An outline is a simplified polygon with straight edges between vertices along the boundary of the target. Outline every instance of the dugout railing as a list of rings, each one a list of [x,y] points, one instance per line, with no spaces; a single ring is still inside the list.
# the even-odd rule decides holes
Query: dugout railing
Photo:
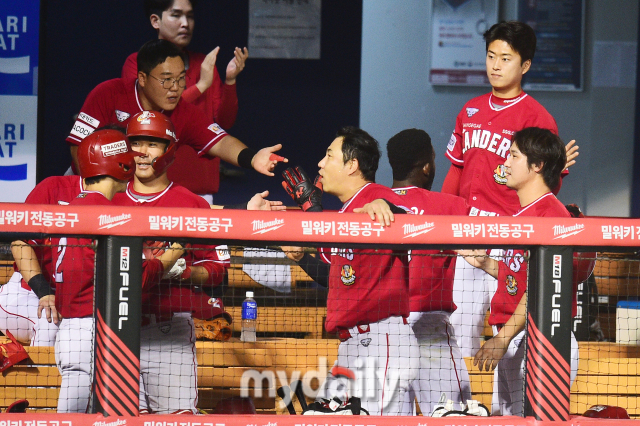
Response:
[[[97,357],[96,378],[105,384],[94,395],[94,410],[105,415],[135,415],[138,380],[135,362],[126,369],[118,371],[111,369],[122,359],[137,359],[139,344],[140,309],[134,302],[139,296],[140,287],[136,281],[142,257],[142,242],[146,239],[171,240],[178,239],[243,247],[259,247],[289,245],[317,247],[368,247],[401,249],[484,248],[522,247],[530,249],[527,371],[526,384],[526,412],[538,420],[553,421],[568,420],[570,412],[567,344],[571,327],[571,283],[573,251],[635,252],[640,236],[640,221],[608,218],[564,219],[490,217],[398,216],[392,227],[384,227],[368,219],[366,215],[327,213],[230,211],[226,210],[159,209],[145,211],[115,207],[28,206],[21,204],[2,204],[0,211],[0,237],[4,242],[57,235],[91,236],[97,238],[96,271],[96,333],[101,352]],[[636,413],[636,396],[632,394],[627,402],[631,412]],[[124,281],[128,272],[126,310],[122,305]],[[118,405],[109,402],[114,392],[120,394]],[[121,403],[123,392],[129,403],[124,409]],[[537,285],[538,281],[554,285]]]

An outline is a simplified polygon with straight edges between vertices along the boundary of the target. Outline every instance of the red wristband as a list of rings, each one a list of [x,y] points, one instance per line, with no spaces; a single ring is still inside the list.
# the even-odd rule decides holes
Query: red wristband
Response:
[[[190,266],[186,266],[186,267],[185,271],[181,274],[180,279],[181,281],[188,280],[191,276],[192,271]]]

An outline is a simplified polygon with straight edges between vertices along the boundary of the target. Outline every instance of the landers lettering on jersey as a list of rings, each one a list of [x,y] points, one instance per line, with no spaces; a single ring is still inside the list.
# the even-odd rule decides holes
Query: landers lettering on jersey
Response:
[[[285,222],[284,219],[277,219],[277,218],[272,221],[267,221],[267,222],[260,220],[254,220],[252,223],[253,230],[253,234],[263,234],[277,229],[283,227]]]
[[[488,130],[475,129],[471,131],[463,130],[463,139],[464,143],[463,148],[463,154],[470,149],[475,148],[486,150],[493,153],[506,160],[511,144],[511,140],[498,133],[493,133]]]
[[[349,286],[355,283],[356,277],[356,276],[355,272],[351,266],[352,265],[343,265],[341,271],[341,280],[343,284]]]
[[[435,229],[435,224],[432,222],[426,222],[423,224],[407,224],[403,225],[404,238],[412,238],[417,236],[423,234],[427,233]]]
[[[502,185],[506,185],[507,180],[506,175],[506,168],[505,166],[501,164],[502,165],[498,165],[494,171],[494,176],[493,174],[494,180],[495,182]]]
[[[345,258],[348,260],[352,261],[354,257],[353,250],[354,249],[336,248],[331,248],[331,254],[334,255],[340,256]]]
[[[522,252],[516,252],[512,249],[507,249],[504,256],[504,261],[509,267],[509,269],[515,273],[519,272],[522,266],[525,262],[525,258]]]
[[[117,216],[105,215],[101,215],[98,217],[99,221],[99,229],[107,229],[112,228],[116,226],[122,225],[132,220],[132,214],[122,214]]]
[[[563,239],[568,237],[582,232],[585,228],[585,224],[576,224],[572,226],[556,225],[553,227],[554,233],[554,239]]]
[[[506,285],[507,293],[512,296],[516,296],[518,291],[517,282],[514,276],[510,275],[509,274],[506,278]]]

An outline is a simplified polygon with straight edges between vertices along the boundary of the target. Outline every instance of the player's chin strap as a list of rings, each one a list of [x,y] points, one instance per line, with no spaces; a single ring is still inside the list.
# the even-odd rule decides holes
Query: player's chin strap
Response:
[[[459,410],[455,408],[453,400],[447,399],[446,393],[442,393],[439,402],[435,406],[433,411],[430,417],[440,417],[463,416],[476,416],[489,417],[490,413],[487,407],[476,400],[467,400],[467,405],[460,401],[459,406]]]

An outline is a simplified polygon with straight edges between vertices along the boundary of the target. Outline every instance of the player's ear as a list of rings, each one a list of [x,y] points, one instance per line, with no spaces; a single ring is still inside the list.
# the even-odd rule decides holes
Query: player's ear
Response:
[[[142,71],[138,71],[137,76],[140,87],[144,88],[146,84],[147,78],[147,74]]]
[[[544,162],[541,162],[537,164],[532,164],[531,166],[531,170],[532,170],[536,173],[540,173],[544,166]]]
[[[531,61],[530,59],[526,61],[525,60],[522,64],[522,74],[524,75],[530,69],[531,65]]]
[[[358,159],[354,158],[350,160],[344,165],[346,166],[348,175],[350,175],[358,171],[359,169],[359,164]]]
[[[152,14],[150,17],[150,21],[153,28],[157,30],[159,30],[161,18],[160,16],[156,14]]]

